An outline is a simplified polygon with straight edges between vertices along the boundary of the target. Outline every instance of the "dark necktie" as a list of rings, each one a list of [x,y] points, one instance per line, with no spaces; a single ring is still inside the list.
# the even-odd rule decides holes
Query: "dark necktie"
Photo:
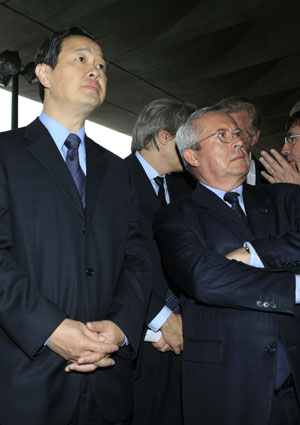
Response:
[[[238,198],[240,195],[239,193],[233,192],[227,192],[224,196],[224,200],[232,205],[231,206],[232,209],[239,218],[246,222],[247,222],[247,219],[245,214],[240,205]]]
[[[179,302],[179,300],[173,293],[169,288],[168,290],[165,298],[166,306],[169,307],[171,311],[178,314],[181,312]],[[164,178],[159,176],[158,176],[153,179],[159,188],[158,193],[158,198],[162,207],[167,205],[165,194],[164,183]]]
[[[74,181],[81,198],[83,206],[85,206],[86,182],[86,178],[80,166],[78,152],[78,148],[81,141],[79,137],[76,134],[70,133],[66,140],[64,144],[68,148],[66,159],[66,163],[69,169]]]
[[[161,206],[165,206],[167,205],[165,195],[164,182],[164,178],[159,176],[155,177],[154,180],[155,182],[159,188],[158,193],[158,195],[157,195],[160,202]]]

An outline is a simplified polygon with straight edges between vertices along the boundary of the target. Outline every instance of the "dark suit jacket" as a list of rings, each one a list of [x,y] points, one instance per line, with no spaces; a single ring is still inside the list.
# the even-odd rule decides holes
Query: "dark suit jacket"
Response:
[[[1,284],[0,311],[0,348],[1,352],[0,373],[0,424],[5,425],[65,425],[69,423],[77,407],[83,375],[78,373],[64,373],[65,361],[43,345],[54,330],[66,317],[84,322],[92,320],[110,319],[120,326],[128,338],[133,350],[137,350],[144,320],[150,285],[150,261],[139,234],[139,218],[133,181],[128,167],[123,161],[86,137],[87,175],[87,187],[86,208],[84,212],[76,187],[69,171],[47,130],[38,119],[27,127],[0,134],[0,280]],[[89,377],[97,402],[105,418],[110,421],[119,421],[130,416],[132,405],[132,356],[126,348],[119,350],[114,367],[96,370]]]
[[[160,425],[172,423],[174,425],[182,423],[180,377],[179,369],[180,365],[173,352],[162,353],[152,346],[151,342],[145,342],[141,348],[139,355],[137,371],[137,378],[135,384],[135,406],[132,424],[140,425],[151,424]],[[146,324],[152,321],[165,305],[166,292],[170,286],[173,291],[178,293],[178,288],[174,288],[171,281],[166,275],[162,265],[159,249],[153,231],[153,217],[155,213],[161,206],[153,188],[142,166],[134,154],[132,154],[124,160],[130,164],[135,177],[142,222],[141,230],[145,237],[151,256],[153,270],[152,291],[146,319]],[[196,181],[187,179],[186,173],[176,173],[166,176],[167,184],[171,202],[191,192],[191,186]]]
[[[172,287],[172,282],[169,282],[163,270],[161,258],[156,239],[153,230],[153,219],[154,215],[161,207],[159,200],[142,166],[133,153],[124,160],[130,164],[135,177],[137,194],[142,218],[141,227],[141,231],[145,236],[151,256],[152,264],[152,291],[146,319],[146,323],[149,323],[160,311],[165,305],[165,299],[167,291],[170,285],[174,291],[179,291]],[[167,185],[171,203],[174,200],[186,195],[192,191],[191,185],[195,183],[185,179],[184,173],[176,173],[166,176]]]
[[[266,169],[264,167],[254,155],[252,153],[252,160],[254,161],[255,165],[255,169],[256,183],[254,184],[269,184],[269,182],[261,175],[261,171],[266,171]]]
[[[244,200],[249,223],[249,227],[236,217],[233,211],[213,193],[199,184],[191,196],[162,210],[157,214],[155,227],[167,269],[184,292],[183,309],[184,335],[185,339],[183,357],[183,399],[186,424],[202,423],[206,425],[267,425],[274,391],[274,377],[276,356],[270,346],[276,347],[280,336],[288,354],[298,395],[300,382],[300,326],[299,305],[295,306],[295,274],[300,272],[300,189],[296,186],[287,184],[251,186],[245,185]],[[225,254],[241,246],[246,241],[251,241],[265,266],[265,270],[251,267],[239,262],[226,260]]]

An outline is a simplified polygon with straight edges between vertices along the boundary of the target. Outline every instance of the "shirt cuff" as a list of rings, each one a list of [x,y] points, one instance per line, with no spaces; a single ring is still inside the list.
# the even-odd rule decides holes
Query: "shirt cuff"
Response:
[[[249,265],[255,267],[260,268],[264,268],[264,266],[258,255],[253,246],[250,242],[245,242],[244,244],[244,248],[245,246],[249,248],[250,252],[250,256]]]
[[[298,275],[295,276],[296,284],[295,286],[296,290],[296,295],[295,299],[296,304],[300,304],[300,276]]]
[[[157,332],[169,317],[172,313],[172,310],[166,306],[165,305],[162,309],[147,326],[155,332]]]

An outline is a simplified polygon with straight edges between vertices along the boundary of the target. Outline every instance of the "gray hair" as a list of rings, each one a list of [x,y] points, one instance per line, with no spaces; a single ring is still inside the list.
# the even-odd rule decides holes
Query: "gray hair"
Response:
[[[300,101],[298,101],[291,109],[289,115],[290,117],[300,110]]]
[[[239,97],[230,97],[222,99],[216,106],[218,107],[220,112],[230,113],[233,112],[238,112],[242,110],[246,110],[248,112],[250,120],[249,131],[250,129],[250,136],[253,137],[260,129],[262,120],[260,112],[258,106],[254,103],[245,98]]]
[[[161,98],[153,101],[144,107],[137,120],[134,127],[131,148],[132,152],[138,151],[142,149],[148,149],[148,145],[152,142],[154,143],[157,149],[159,149],[155,140],[160,130],[167,130],[170,134],[175,136],[177,129],[187,120],[191,113],[196,110],[196,106],[190,103],[183,103],[178,101]]]
[[[185,159],[183,155],[183,151],[187,149],[200,150],[199,138],[204,129],[194,125],[194,121],[209,112],[224,112],[219,110],[217,105],[212,106],[200,108],[193,113],[184,124],[179,127],[176,134],[176,144],[184,165],[188,172],[194,177],[195,177],[194,169]]]

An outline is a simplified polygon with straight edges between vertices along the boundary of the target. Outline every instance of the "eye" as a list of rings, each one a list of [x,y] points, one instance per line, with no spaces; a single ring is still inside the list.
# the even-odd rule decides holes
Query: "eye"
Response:
[[[80,56],[75,59],[79,62],[83,62],[84,61],[84,57]]]
[[[101,70],[106,71],[106,64],[102,63],[100,63],[96,65],[97,68]]]
[[[218,133],[218,138],[222,141],[227,139],[226,131],[224,130],[220,130]]]

